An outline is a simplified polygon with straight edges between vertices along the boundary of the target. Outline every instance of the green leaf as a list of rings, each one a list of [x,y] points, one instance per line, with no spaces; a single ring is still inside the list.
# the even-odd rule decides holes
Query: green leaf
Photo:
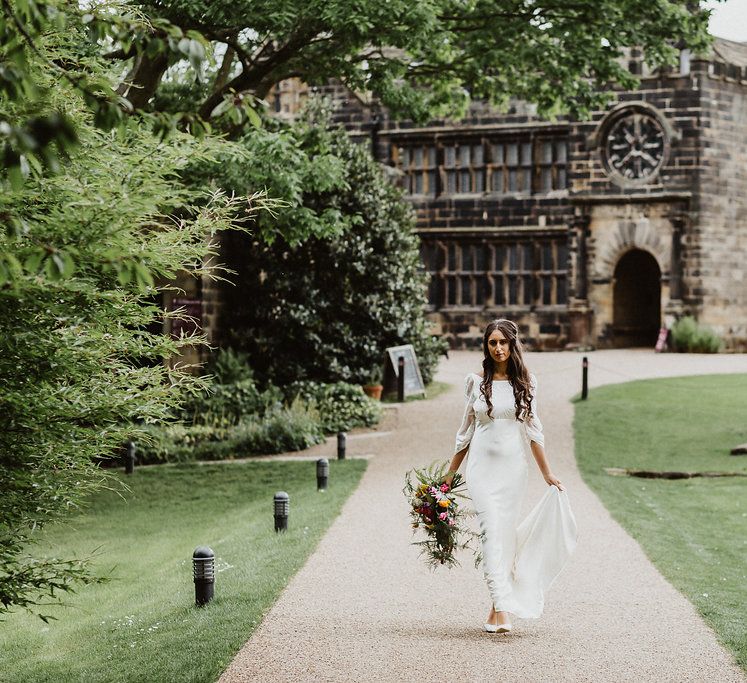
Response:
[[[249,106],[245,106],[244,110],[250,123],[256,128],[261,128],[262,122],[260,117],[257,111],[253,108]]]
[[[23,272],[23,268],[21,263],[14,253],[7,252],[3,255],[5,262],[6,266],[10,275],[14,278],[20,277]]]
[[[178,51],[188,57],[190,56],[190,50],[192,41],[187,38],[183,38],[179,40],[177,45]]]
[[[132,268],[130,263],[122,263],[117,270],[117,280],[123,287],[128,285],[131,282],[133,273],[132,272]]]
[[[67,252],[58,252],[58,255],[62,262],[61,275],[64,277],[69,277],[73,275],[75,268],[75,263],[71,254]]]
[[[44,274],[49,280],[54,281],[58,281],[61,276],[61,271],[56,261],[55,260],[56,254],[49,257],[45,258],[43,262],[43,270]]]
[[[26,258],[24,262],[24,269],[31,274],[37,274],[40,270],[41,263],[47,252],[42,248],[37,248],[30,253]]]
[[[233,107],[233,103],[232,99],[228,98],[224,98],[212,111],[210,114],[211,118],[219,116],[227,111],[231,107]]]
[[[134,262],[134,268],[138,284],[141,289],[145,289],[154,286],[154,280],[148,268],[141,262]]]
[[[23,188],[25,180],[19,163],[7,168],[7,176],[12,190],[17,191],[21,190]]]

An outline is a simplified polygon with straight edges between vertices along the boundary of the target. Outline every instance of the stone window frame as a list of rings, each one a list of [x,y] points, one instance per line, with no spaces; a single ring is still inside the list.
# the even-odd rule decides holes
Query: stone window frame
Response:
[[[433,198],[439,196],[439,147],[436,140],[417,140],[413,141],[402,141],[402,144],[393,145],[393,159],[395,163],[402,171],[404,178],[404,189],[411,196]],[[423,192],[415,192],[418,185],[419,179]],[[419,151],[420,155],[413,153]]]
[[[567,307],[569,300],[568,237],[539,237],[528,240],[499,238],[490,240],[441,237],[421,242],[421,259],[424,271],[430,274],[427,309],[432,311],[444,309],[477,310],[498,308],[513,311]]]
[[[569,252],[567,240],[551,239],[539,239],[536,244],[537,252],[537,267],[535,271],[537,286],[537,305],[545,308],[553,306],[564,306],[568,304],[569,290],[569,270],[568,266]]]
[[[565,135],[529,132],[524,134],[477,136],[467,135],[425,139],[402,139],[392,142],[392,161],[403,171],[405,191],[414,198],[423,198],[493,196],[542,196],[568,187],[568,141]],[[546,154],[548,144],[551,154],[549,160]],[[417,157],[412,150],[421,151]],[[551,179],[548,188],[545,178]]]
[[[439,166],[441,181],[442,194],[451,196],[472,195],[482,195],[486,188],[486,175],[485,144],[483,138],[463,137],[458,139],[443,140],[438,143],[438,151],[443,161]]]
[[[488,193],[495,195],[532,195],[534,188],[532,178],[534,167],[533,139],[531,135],[525,136],[502,136],[497,138],[491,137],[486,140],[486,145],[489,151],[488,180]]]
[[[537,136],[534,141],[535,161],[534,167],[535,169],[534,194],[548,194],[554,191],[568,189],[568,141],[566,137],[561,138],[557,136]],[[549,186],[545,181],[549,178]],[[549,159],[547,154],[549,150]]]

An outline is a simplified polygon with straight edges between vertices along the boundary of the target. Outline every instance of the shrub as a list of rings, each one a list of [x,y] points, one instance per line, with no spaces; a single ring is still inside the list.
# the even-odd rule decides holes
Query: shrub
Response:
[[[204,444],[208,444],[219,449],[221,443],[230,437],[230,427],[221,427],[206,425],[165,424],[156,426],[152,425],[145,428],[141,439],[137,443],[136,457],[138,464],[151,464],[169,462],[184,462],[199,459],[196,455]],[[212,452],[212,448],[206,449]]]
[[[372,367],[383,362],[385,348],[411,342],[418,356],[423,380],[429,384],[446,343],[431,336],[425,314],[428,275],[423,268],[412,208],[371,155],[367,147],[352,142],[343,129],[329,130],[329,120],[322,114],[315,120],[303,120],[277,134],[278,140],[292,138],[292,159],[299,155],[344,168],[343,181],[323,184],[321,170],[307,177],[300,194],[289,193],[275,159],[269,160],[256,135],[241,141],[259,161],[250,168],[225,164],[226,187],[244,188],[247,183],[267,186],[271,195],[288,200],[291,206],[279,210],[278,225],[293,224],[312,213],[320,223],[331,221],[339,232],[309,239],[301,245],[280,236],[269,245],[252,238],[227,238],[222,245],[225,261],[237,272],[236,287],[223,288],[230,317],[226,322],[227,335],[233,345],[248,352],[259,380],[272,380],[282,385],[297,381],[366,383]]]
[[[328,384],[306,380],[300,380],[292,383],[283,388],[288,399],[298,396],[306,401],[314,403],[318,411],[323,429],[327,433],[332,433],[348,430],[356,426],[371,426],[379,421],[382,409],[380,404],[366,396],[361,387],[343,382],[339,382]]]
[[[236,351],[230,348],[221,348],[211,355],[210,359],[207,364],[207,370],[208,374],[213,375],[216,383],[225,385],[238,383],[244,381],[254,380],[254,374],[248,361],[248,354]]]
[[[305,405],[301,398],[296,398],[290,406],[274,410],[258,423],[239,424],[233,434],[234,450],[237,457],[254,454],[270,454],[288,451],[302,450],[324,441],[324,434],[317,410],[311,405]]]
[[[684,352],[705,353],[716,353],[720,351],[722,347],[722,340],[711,328],[698,324],[694,317],[690,316],[685,316],[677,321],[671,328],[672,342],[676,351]]]
[[[163,363],[181,350],[204,341],[203,335],[172,337],[148,331],[177,314],[159,311],[158,297],[169,289],[168,280],[181,270],[210,280],[225,271],[215,261],[215,232],[230,228],[242,204],[217,192],[210,197],[186,192],[176,180],[188,159],[208,156],[216,143],[175,134],[167,143],[132,123],[117,134],[92,130],[66,82],[45,66],[41,91],[54,93],[57,106],[78,120],[79,151],[69,156],[57,174],[47,175],[34,166],[22,186],[12,190],[0,177],[0,379],[3,422],[0,437],[0,614],[22,606],[35,611],[81,582],[98,580],[87,559],[71,558],[64,547],[56,558],[32,545],[40,538],[40,530],[84,505],[88,494],[107,484],[96,461],[116,454],[122,443],[139,431],[138,425],[170,419],[179,403],[181,386],[202,384],[179,367]],[[95,68],[83,34],[74,32],[47,35],[38,43],[78,45],[88,56],[55,52],[55,61]],[[5,127],[17,121],[23,110],[43,112],[31,101],[14,113],[0,97],[0,120]],[[95,70],[91,81],[98,92],[106,78]]]
[[[232,384],[213,384],[206,390],[188,399],[185,403],[181,416],[184,421],[191,424],[234,425],[243,419],[252,416],[261,417],[269,409],[280,407],[283,396],[280,389],[272,385],[260,392],[252,379],[245,379]]]
[[[139,464],[225,459],[255,455],[273,454],[287,451],[302,450],[323,441],[324,435],[319,419],[318,411],[312,405],[308,405],[299,397],[288,406],[271,408],[261,419],[256,416],[242,418],[237,424],[225,426],[201,424],[175,424],[147,427],[145,440],[138,443],[137,460]]]

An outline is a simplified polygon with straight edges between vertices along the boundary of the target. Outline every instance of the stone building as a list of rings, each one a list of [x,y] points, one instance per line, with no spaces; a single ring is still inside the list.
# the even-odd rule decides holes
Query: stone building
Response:
[[[394,168],[416,211],[424,265],[431,274],[428,308],[435,332],[447,336],[454,347],[475,345],[486,322],[496,316],[515,319],[532,348],[560,348],[570,343],[600,346],[653,346],[661,328],[687,312],[719,333],[731,349],[747,349],[747,89],[747,44],[716,39],[710,56],[699,59],[682,50],[679,68],[648,73],[634,50],[630,55],[630,68],[642,77],[638,90],[617,92],[607,110],[595,112],[590,120],[542,120],[521,102],[503,114],[476,103],[459,122],[437,121],[423,127],[395,119],[338,87],[324,89],[334,97],[336,116],[354,136],[371,140],[377,158]],[[288,113],[282,93],[275,98],[278,111]]]

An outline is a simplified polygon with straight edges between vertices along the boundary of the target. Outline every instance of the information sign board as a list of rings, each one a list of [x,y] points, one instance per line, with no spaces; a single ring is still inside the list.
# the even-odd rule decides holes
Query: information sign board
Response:
[[[404,356],[405,360],[405,371],[404,386],[405,396],[425,393],[425,389],[414,348],[411,343],[386,349],[395,377],[398,378],[399,372],[399,366],[398,361],[400,356]]]

